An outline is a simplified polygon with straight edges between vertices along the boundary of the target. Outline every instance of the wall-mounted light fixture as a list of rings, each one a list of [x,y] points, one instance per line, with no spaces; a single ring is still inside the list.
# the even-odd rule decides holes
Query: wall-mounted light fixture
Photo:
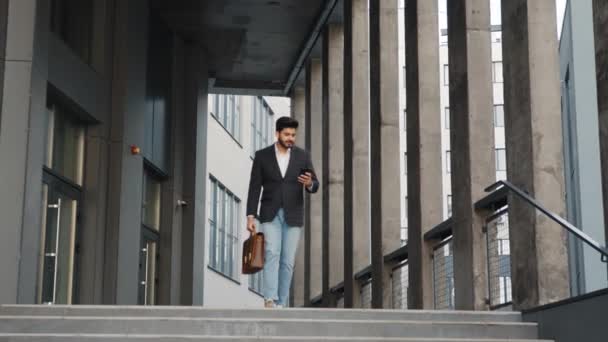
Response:
[[[140,147],[139,147],[135,145],[131,145],[130,148],[131,154],[134,155],[139,155],[141,154],[141,150]]]

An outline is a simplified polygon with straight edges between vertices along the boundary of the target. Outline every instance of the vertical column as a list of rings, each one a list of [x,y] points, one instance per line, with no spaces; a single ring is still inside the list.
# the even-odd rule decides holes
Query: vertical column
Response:
[[[329,245],[330,230],[329,193],[329,180],[330,176],[329,163],[329,139],[330,135],[329,128],[329,65],[328,61],[329,49],[329,28],[326,26],[323,32],[322,45],[322,84],[321,99],[322,135],[323,144],[321,152],[323,165],[321,169],[323,177],[321,184],[323,213],[322,214],[322,306],[327,307],[330,305],[329,291],[330,289],[329,281],[330,271]]]
[[[408,305],[413,309],[428,309],[433,307],[433,274],[431,258],[432,248],[424,241],[424,234],[435,225],[442,221],[442,185],[440,103],[439,68],[438,7],[437,1],[409,0],[405,9],[406,68],[407,110],[406,128],[407,132],[408,171],[408,214],[409,282]]]
[[[381,108],[380,112],[381,126],[381,171],[382,221],[383,255],[387,255],[400,247],[401,213],[401,189],[394,181],[401,178],[400,167],[400,154],[399,93],[399,63],[398,4],[397,0],[384,1],[380,2],[380,92]],[[389,265],[384,267],[384,285],[383,300],[385,308],[390,308],[392,304],[392,295],[390,274],[391,270]]]
[[[36,292],[41,219],[42,167],[44,160],[46,101],[46,86],[48,77],[46,36],[48,24],[48,12],[46,3],[33,0],[20,1],[12,0],[0,3],[1,46],[0,63],[0,79],[3,88],[0,100],[0,160],[4,160],[0,182],[0,215],[3,221],[0,236],[0,270],[4,279],[0,287],[0,302],[30,304],[36,301]]]
[[[508,179],[528,193],[553,212],[563,215],[565,209],[562,143],[562,134],[555,134],[562,131],[558,66],[555,8],[555,2],[551,0],[511,0],[502,2],[503,44],[506,134]],[[515,309],[525,309],[566,298],[569,293],[568,266],[565,237],[565,232],[522,201],[511,195],[509,201],[510,235],[513,302]]]
[[[373,308],[382,308],[383,304],[383,275],[382,220],[382,203],[381,188],[382,184],[381,175],[381,105],[380,90],[381,86],[380,47],[380,0],[369,0],[369,40],[370,62],[369,76],[370,82],[370,172],[371,201],[370,205],[371,211],[370,217],[371,225],[371,257],[372,279],[372,302],[371,304]]]
[[[291,302],[293,306],[300,307],[305,305],[304,289],[305,279],[305,266],[307,254],[305,248],[308,233],[306,227],[310,218],[305,214],[303,231],[299,242],[295,266],[294,269],[294,278],[292,283],[293,289],[291,293],[293,298]],[[305,142],[306,132],[305,109],[305,90],[300,87],[294,89],[291,95],[291,116],[299,121],[299,126],[297,136],[299,144],[306,149]],[[306,194],[304,195],[308,197],[310,195]]]
[[[343,0],[344,27],[343,74],[343,88],[344,136],[343,145],[344,161],[343,165],[344,169],[344,194],[343,198],[344,208],[344,240],[343,244],[344,248],[344,308],[353,308],[353,302],[354,283],[353,252],[353,146],[353,117],[352,113],[353,109],[353,86],[352,82],[353,76],[353,35],[352,0]]]
[[[311,297],[311,260],[312,256],[311,241],[311,222],[312,218],[311,211],[311,196],[307,195],[304,199],[305,223],[305,238],[304,247],[305,251],[304,274],[304,306],[309,306]],[[312,151],[311,143],[311,101],[311,66],[310,62],[307,62],[305,72],[305,123],[305,147],[308,152]]]
[[[201,208],[206,208],[206,199],[208,180],[207,162],[208,134],[208,72],[206,67],[204,54],[198,47],[186,46],[186,68],[185,120],[183,193],[184,199],[189,205],[184,208],[182,234],[182,296],[181,300],[183,305],[203,305],[205,258],[206,245],[205,236],[205,228],[207,224],[207,211]]]
[[[369,27],[368,0],[352,0],[352,56],[353,60],[352,73],[352,113],[353,119],[352,134],[353,166],[352,170],[353,176],[353,204],[353,263],[354,273],[361,271],[371,263],[370,251],[370,184],[369,172],[370,164],[369,145],[370,127],[369,120],[370,116],[369,107]],[[353,307],[361,307],[361,289],[356,282],[353,291]]]
[[[180,305],[181,269],[181,231],[184,206],[176,207],[176,203],[183,198],[184,149],[184,130],[186,126],[184,122],[185,113],[184,109],[185,105],[184,100],[186,71],[184,66],[186,53],[185,44],[178,34],[174,34],[172,41],[172,74],[171,105],[171,144],[169,148],[170,162],[170,178],[162,184],[161,207],[160,253],[161,257],[159,264],[159,274],[167,276],[160,278],[159,291],[159,305]]]
[[[484,216],[476,214],[474,203],[484,196],[484,188],[495,181],[494,130],[492,113],[491,44],[490,0],[453,0],[448,3],[448,30],[450,86],[451,120],[450,118],[452,155],[452,176],[454,249],[456,308],[466,310],[482,310],[486,308],[485,299],[487,292],[486,244],[482,230],[484,223]]]
[[[108,223],[106,233],[106,260],[104,272],[104,302],[110,304],[136,304],[138,296],[138,271],[140,254],[141,224],[141,210],[143,175],[143,159],[141,155],[130,155],[130,145],[144,146],[144,130],[146,65],[148,41],[147,30],[142,30],[147,24],[148,13],[147,2],[140,0],[126,3],[117,3],[115,10],[116,20],[114,26],[114,36],[117,37],[113,44],[114,60],[112,75],[112,109],[110,154],[108,188]]]
[[[322,130],[323,128],[322,105],[322,66],[320,60],[314,59],[309,62],[307,82],[309,82],[310,94],[309,98],[310,102],[310,119],[311,155],[313,163],[315,167],[320,184],[324,184],[323,164],[322,151],[324,147]],[[322,247],[322,240],[323,208],[321,199],[315,199],[310,201],[310,286],[310,298],[305,298],[309,300],[322,294],[322,277],[323,273],[322,256],[323,252]]]
[[[608,244],[608,40],[605,38],[608,37],[608,2],[600,0],[594,0],[593,3],[595,40],[595,53],[598,102],[600,141],[601,165],[603,201],[605,229],[605,236]]]
[[[326,146],[328,150],[328,162],[329,176],[328,180],[329,204],[329,247],[328,251],[329,263],[329,286],[334,287],[344,280],[344,124],[343,111],[344,101],[343,78],[344,72],[343,68],[344,58],[344,33],[342,25],[330,24],[327,29],[327,55],[323,57],[328,71],[327,106],[328,138]]]

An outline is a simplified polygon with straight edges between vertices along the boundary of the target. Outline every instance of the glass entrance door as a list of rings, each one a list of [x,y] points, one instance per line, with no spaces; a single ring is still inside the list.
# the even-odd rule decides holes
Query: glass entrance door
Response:
[[[44,183],[43,188],[43,226],[42,281],[39,302],[46,304],[72,304],[75,291],[75,281],[77,253],[78,201],[75,197],[64,193],[53,184]]]
[[[158,249],[160,238],[160,212],[161,190],[161,184],[158,178],[154,176],[153,172],[147,167],[144,173],[144,180],[142,198],[142,232],[140,246],[139,279],[139,284],[138,303],[141,305],[155,305],[158,303],[157,296],[159,279],[158,268],[159,253]]]
[[[47,117],[46,152],[43,170],[42,219],[41,234],[39,279],[38,286],[38,302],[48,304],[75,304],[78,292],[77,279],[79,261],[78,250],[79,209],[83,190],[83,180],[85,140],[85,127],[76,114],[68,107],[56,102],[51,96],[47,105]]]
[[[143,305],[157,305],[158,273],[158,234],[144,227],[143,229],[140,247],[139,278],[139,283],[138,304]]]

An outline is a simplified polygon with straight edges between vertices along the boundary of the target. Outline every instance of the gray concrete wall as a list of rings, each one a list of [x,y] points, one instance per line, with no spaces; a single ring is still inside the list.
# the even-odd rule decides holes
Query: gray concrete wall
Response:
[[[33,167],[34,159],[40,155],[28,156],[31,124],[32,107],[36,105],[30,102],[38,99],[29,96],[34,85],[45,78],[46,68],[42,66],[36,66],[34,50],[36,21],[38,8],[36,0],[12,0],[4,4],[7,11],[5,15],[6,25],[6,47],[2,62],[4,75],[2,111],[0,118],[0,160],[11,161],[2,165],[2,177],[0,177],[0,215],[2,219],[2,235],[0,253],[0,271],[4,276],[0,289],[0,303],[16,303],[24,296],[32,296],[32,287],[19,291],[20,277],[26,277],[19,274],[20,263],[32,261],[22,259],[21,248],[25,215],[26,186],[29,182],[27,176],[34,173]],[[42,139],[40,124],[32,133],[38,134],[38,139]],[[37,179],[42,179],[40,166]],[[33,214],[40,211],[40,199],[37,209]],[[30,282],[35,286],[36,278]],[[37,244],[36,240],[29,243]],[[42,106],[46,105],[43,99]],[[43,94],[47,93],[45,87]]]
[[[560,46],[560,56],[562,88],[562,104],[564,120],[564,138],[568,220],[599,242],[605,241],[602,193],[601,188],[596,185],[601,183],[600,143],[599,134],[588,134],[598,131],[598,108],[597,95],[594,41],[587,38],[593,34],[593,15],[591,2],[579,2],[568,2],[563,35]],[[604,288],[608,285],[608,275],[596,251],[582,245],[580,241],[571,237],[569,255],[579,262],[571,262],[573,280],[571,279],[573,293],[580,294]]]
[[[543,307],[522,313],[525,322],[537,322],[539,326],[539,338],[559,342],[577,342],[581,341],[590,342],[602,342],[606,341],[606,308],[608,308],[608,290],[601,290],[587,295]]]

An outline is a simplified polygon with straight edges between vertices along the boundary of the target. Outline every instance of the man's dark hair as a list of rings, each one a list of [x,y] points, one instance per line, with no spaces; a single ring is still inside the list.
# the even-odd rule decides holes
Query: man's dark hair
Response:
[[[276,131],[280,133],[283,129],[290,128],[297,129],[299,125],[299,123],[297,120],[290,117],[280,117],[276,122]]]

